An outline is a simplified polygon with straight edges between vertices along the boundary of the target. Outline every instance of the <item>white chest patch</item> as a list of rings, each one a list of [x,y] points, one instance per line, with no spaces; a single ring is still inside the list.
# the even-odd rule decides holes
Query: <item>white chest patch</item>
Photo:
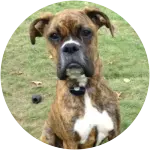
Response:
[[[97,141],[96,145],[99,145],[102,141],[104,138],[108,136],[108,132],[114,129],[112,120],[109,116],[107,112],[104,110],[102,113],[97,110],[97,109],[92,106],[90,97],[89,96],[86,90],[84,97],[85,105],[85,113],[83,117],[83,118],[78,119],[75,123],[74,127],[74,131],[76,131],[80,136],[81,137],[80,144],[84,144],[88,138],[89,135],[91,131],[94,127],[96,127],[98,132]]]

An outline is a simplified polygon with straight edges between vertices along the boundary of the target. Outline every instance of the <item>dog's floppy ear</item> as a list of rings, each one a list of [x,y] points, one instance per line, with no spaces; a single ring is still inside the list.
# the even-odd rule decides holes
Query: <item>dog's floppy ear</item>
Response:
[[[53,15],[50,13],[43,13],[45,14],[41,15],[41,17],[37,19],[32,22],[29,29],[30,39],[32,44],[35,44],[35,41],[36,37],[40,37],[43,36],[45,26],[47,25],[45,24],[48,24]]]
[[[114,37],[114,28],[109,19],[107,15],[100,11],[99,9],[95,8],[85,8],[84,11],[86,14],[98,28],[102,27],[103,26],[107,26],[105,27],[109,28],[110,31],[112,36]]]

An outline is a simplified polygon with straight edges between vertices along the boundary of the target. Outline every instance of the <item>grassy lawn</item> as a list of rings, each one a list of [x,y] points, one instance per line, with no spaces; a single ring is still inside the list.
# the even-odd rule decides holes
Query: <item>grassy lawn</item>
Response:
[[[116,35],[113,39],[107,29],[102,28],[99,33],[99,49],[100,55],[103,61],[104,69],[104,75],[112,89],[121,93],[120,99],[122,124],[121,125],[121,131],[123,131],[131,124],[138,114],[144,102],[147,92],[149,79],[149,74],[147,57],[143,46],[138,36],[129,24],[125,20],[115,13],[110,10],[88,2],[75,2],[72,1],[68,2],[64,2],[48,6],[36,12],[27,18],[17,29],[12,36],[6,48],[3,58],[1,74],[1,80],[4,96],[8,106],[13,116],[24,129],[36,138],[39,138],[44,122],[48,115],[49,107],[55,96],[56,77],[55,66],[49,57],[46,47],[45,42],[43,38],[38,38],[35,46],[31,46],[28,34],[29,24],[43,12],[49,11],[53,13],[69,8],[82,8],[86,6],[94,6],[98,7],[109,16],[116,29]],[[31,100],[32,94],[41,94],[43,97],[43,101],[37,105],[32,103]],[[41,81],[42,85],[38,87],[32,84],[31,81]],[[125,78],[129,79],[129,83],[124,81]]]

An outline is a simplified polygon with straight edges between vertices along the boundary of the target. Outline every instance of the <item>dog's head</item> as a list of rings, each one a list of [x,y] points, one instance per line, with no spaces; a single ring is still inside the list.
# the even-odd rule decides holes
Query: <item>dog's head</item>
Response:
[[[89,9],[88,7],[83,10],[65,10],[54,15],[50,13],[46,13],[38,19],[34,20],[30,26],[30,35],[31,43],[35,45],[35,38],[42,36],[46,39],[48,46],[49,50],[57,65],[57,72],[58,78],[62,80],[66,79],[70,72],[66,71],[74,69],[77,71],[76,74],[83,74],[87,77],[91,77],[94,73],[94,62],[97,56],[97,32],[100,27],[105,26],[109,29],[113,37],[113,27],[110,22],[109,18],[104,13],[99,10],[94,8]]]

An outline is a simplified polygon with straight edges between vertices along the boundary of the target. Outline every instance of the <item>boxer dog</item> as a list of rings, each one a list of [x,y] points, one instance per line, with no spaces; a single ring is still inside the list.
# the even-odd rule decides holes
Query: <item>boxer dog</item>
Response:
[[[33,21],[30,26],[30,35],[31,43],[35,45],[35,38],[43,36],[46,40],[49,51],[53,58],[53,59],[57,66],[57,77],[58,77],[56,89],[56,98],[50,107],[49,117],[45,123],[43,131],[41,136],[41,140],[46,143],[54,146],[69,149],[80,149],[93,147],[101,144],[104,139],[110,140],[114,138],[119,134],[120,126],[120,117],[119,106],[116,93],[109,88],[105,82],[102,73],[102,65],[97,47],[97,30],[103,26],[106,26],[110,31],[113,37],[114,29],[107,15],[96,8],[86,8],[82,10],[68,9],[54,15],[50,13],[45,13],[39,18]]]

